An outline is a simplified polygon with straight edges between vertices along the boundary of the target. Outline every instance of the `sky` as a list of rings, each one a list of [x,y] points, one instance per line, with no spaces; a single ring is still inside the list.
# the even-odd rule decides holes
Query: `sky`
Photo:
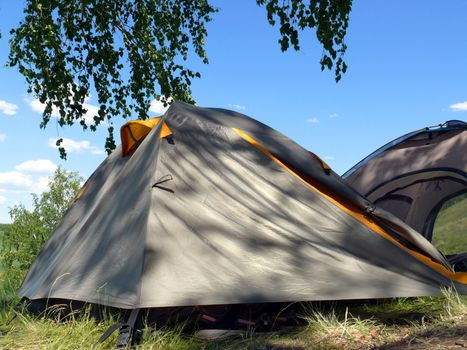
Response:
[[[378,147],[407,132],[453,119],[467,120],[467,0],[453,0],[445,2],[430,0],[354,0],[346,41],[348,49],[345,59],[350,69],[337,84],[332,72],[321,72],[319,61],[322,51],[312,30],[301,33],[301,50],[282,53],[278,42],[278,30],[267,23],[265,9],[257,6],[255,0],[211,1],[220,10],[209,25],[206,47],[210,63],[206,66],[193,56],[186,65],[200,71],[202,78],[194,81],[192,86],[193,96],[199,106],[233,109],[266,123],[324,159],[340,175]],[[42,106],[33,96],[27,94],[27,85],[16,69],[5,67],[8,53],[8,33],[22,18],[22,1],[0,0],[0,141],[0,223],[10,222],[9,208],[20,203],[31,207],[31,193],[39,194],[47,188],[48,178],[58,166],[78,172],[86,179],[105,158],[104,146],[106,131],[83,132],[80,126],[62,129],[52,120],[46,129],[40,129]],[[61,160],[53,143],[62,136],[69,156],[66,161]],[[156,101],[148,114],[155,117],[164,111]],[[91,96],[86,103],[91,113],[95,102]],[[126,120],[116,118],[114,122],[117,130]]]

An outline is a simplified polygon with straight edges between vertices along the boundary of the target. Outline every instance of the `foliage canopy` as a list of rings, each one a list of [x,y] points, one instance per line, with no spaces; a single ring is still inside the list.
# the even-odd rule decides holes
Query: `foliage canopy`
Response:
[[[27,0],[24,9],[24,17],[18,27],[11,30],[10,51],[8,65],[17,67],[26,80],[29,91],[45,106],[41,126],[45,128],[53,115],[57,115],[59,126],[79,124],[85,129],[89,128],[94,131],[102,123],[108,127],[108,135],[105,146],[108,153],[115,148],[112,118],[119,116],[125,118],[131,116],[146,120],[150,102],[155,98],[161,100],[165,105],[172,99],[193,103],[190,86],[193,78],[200,78],[200,73],[189,68],[186,63],[192,52],[204,62],[209,63],[204,46],[207,33],[207,24],[217,10],[206,0]],[[279,41],[282,52],[292,47],[296,50],[300,49],[299,33],[308,28],[315,28],[317,38],[323,49],[321,69],[335,70],[336,81],[340,80],[347,67],[343,59],[346,49],[344,39],[348,25],[352,0],[255,0],[258,5],[266,8],[268,22],[274,26],[278,21],[280,37]],[[85,119],[86,111],[85,102],[92,92],[97,95],[98,110],[89,126]],[[66,152],[61,145],[64,140],[57,141],[62,159],[66,157]]]

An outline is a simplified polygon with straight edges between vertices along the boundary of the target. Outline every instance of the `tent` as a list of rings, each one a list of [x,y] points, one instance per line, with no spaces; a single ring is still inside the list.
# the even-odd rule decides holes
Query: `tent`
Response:
[[[33,300],[52,298],[75,300],[125,309],[154,308],[180,306],[396,297],[439,295],[441,287],[452,286],[460,293],[467,293],[467,273],[454,271],[448,261],[429,241],[400,219],[374,204],[349,185],[318,157],[271,128],[245,115],[222,109],[197,107],[177,102],[160,118],[130,122],[121,128],[122,143],[93,173],[31,267],[19,292],[20,296]]]
[[[443,204],[450,199],[467,193],[467,123],[455,120],[451,120],[441,125],[420,129],[398,138],[390,142],[363,159],[343,175],[346,182],[376,205],[394,214],[424,236],[431,242],[435,220]]]

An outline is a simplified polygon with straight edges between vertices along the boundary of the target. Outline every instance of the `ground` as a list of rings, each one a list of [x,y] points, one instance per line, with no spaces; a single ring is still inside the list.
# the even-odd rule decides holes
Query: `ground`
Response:
[[[325,306],[318,304],[303,304],[303,311],[300,316],[304,321],[302,325],[271,333],[264,333],[249,331],[219,340],[201,340],[193,333],[184,333],[180,327],[167,329],[151,335],[147,335],[140,349],[209,350],[232,349],[258,350],[353,349],[456,349],[467,348],[467,297],[461,297],[452,292],[446,291],[443,297],[401,298],[358,303],[347,306],[341,303]],[[115,319],[97,323],[91,318],[85,316],[72,318],[66,322],[59,322],[53,319],[41,317],[35,318],[23,313],[4,309],[0,316],[0,349],[81,349],[85,348],[104,349],[112,349],[115,345],[115,334],[103,344],[97,345],[97,339]],[[11,323],[7,323],[16,313],[16,317]]]

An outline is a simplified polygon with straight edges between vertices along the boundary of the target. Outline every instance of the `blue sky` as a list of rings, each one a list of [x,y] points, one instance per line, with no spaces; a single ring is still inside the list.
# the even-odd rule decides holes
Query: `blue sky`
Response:
[[[342,173],[379,146],[407,132],[429,125],[435,125],[450,119],[467,120],[467,0],[452,0],[447,2],[412,0],[360,0],[354,2],[347,39],[348,49],[346,59],[350,69],[337,85],[332,73],[320,71],[319,60],[322,51],[310,30],[302,34],[301,52],[281,52],[277,42],[279,30],[267,24],[265,10],[255,5],[255,0],[224,1],[213,1],[220,10],[209,25],[207,48],[210,64],[204,65],[194,58],[190,64],[201,72],[202,78],[193,83],[193,94],[199,105],[226,108],[239,111],[270,125],[326,160],[338,173]],[[20,22],[22,10],[20,1],[0,1],[0,63],[0,147],[2,158],[0,165],[0,222],[9,222],[8,208],[19,203],[30,205],[30,193],[39,193],[47,188],[47,178],[57,165],[78,172],[86,179],[105,157],[103,150],[106,131],[84,133],[79,126],[62,130],[52,121],[46,130],[39,129],[41,106],[28,93],[24,80],[16,70],[4,67],[8,51],[8,30]],[[57,137],[67,138],[68,161],[59,160],[58,152],[51,145]],[[116,128],[120,127],[125,121],[115,120]],[[94,102],[92,96],[88,102],[91,111]],[[157,116],[157,107],[150,114]]]

